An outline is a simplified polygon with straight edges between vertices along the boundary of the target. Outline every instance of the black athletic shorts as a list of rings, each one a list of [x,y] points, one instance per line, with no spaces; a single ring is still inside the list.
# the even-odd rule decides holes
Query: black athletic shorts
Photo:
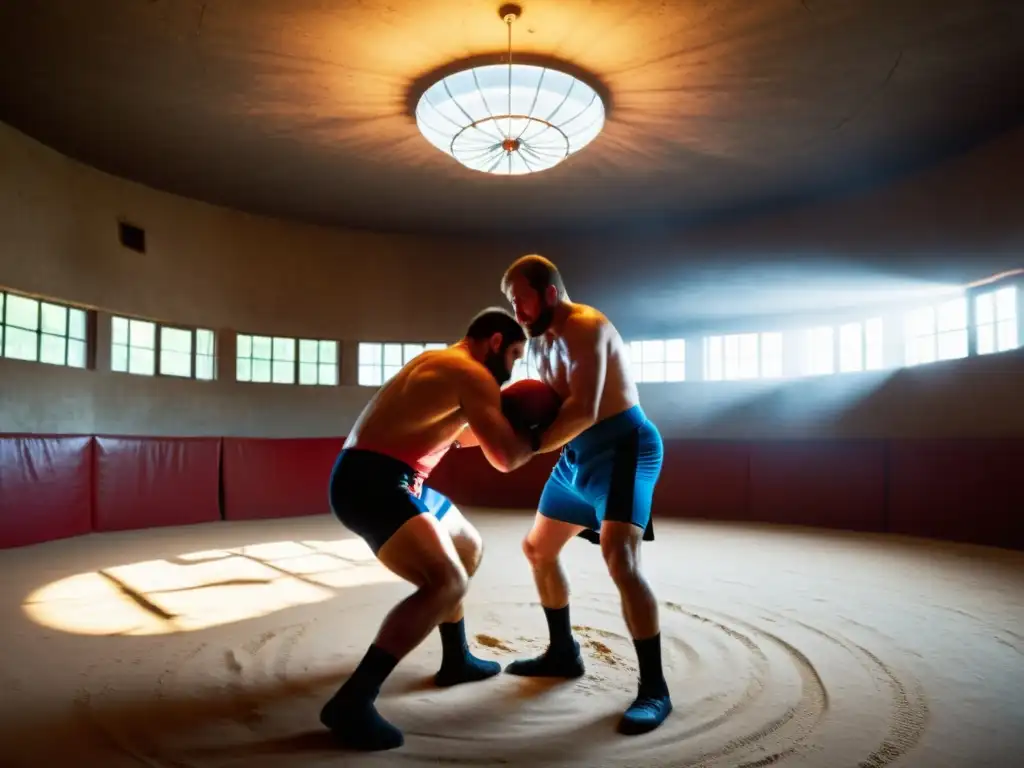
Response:
[[[420,477],[411,466],[395,458],[372,451],[349,448],[341,451],[332,470],[329,486],[329,499],[333,513],[344,526],[364,539],[375,554],[405,522],[421,514],[430,514],[440,521],[453,505],[449,498],[419,482]]]

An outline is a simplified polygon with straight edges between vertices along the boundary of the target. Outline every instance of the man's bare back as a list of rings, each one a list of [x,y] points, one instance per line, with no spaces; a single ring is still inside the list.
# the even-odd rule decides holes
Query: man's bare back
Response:
[[[402,460],[427,475],[469,425],[461,404],[459,379],[470,365],[478,365],[462,347],[454,346],[441,350],[425,351],[411,361],[376,393],[353,427],[344,447],[378,451]]]

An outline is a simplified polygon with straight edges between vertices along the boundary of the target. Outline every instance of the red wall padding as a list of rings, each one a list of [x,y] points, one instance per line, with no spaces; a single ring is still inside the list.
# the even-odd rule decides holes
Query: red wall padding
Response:
[[[224,518],[230,520],[260,519],[324,514],[330,512],[328,489],[330,473],[345,438],[264,439],[223,438]]]
[[[15,547],[90,533],[92,526],[93,486],[92,474],[93,438],[89,436],[0,435],[0,548]]]
[[[220,520],[219,492],[220,438],[169,438],[101,437],[96,438],[94,530],[99,531],[126,530],[200,523]]]
[[[750,451],[749,518],[754,520],[796,525],[828,527],[859,531],[882,532],[885,526],[886,486],[886,447],[884,441],[853,440],[849,441],[768,441],[751,443]]]
[[[654,498],[654,515],[668,517],[689,517],[728,520],[743,520],[748,518],[749,445],[740,442],[664,440],[664,463]]]
[[[450,450],[431,475],[427,484],[448,496],[458,505],[535,509],[545,482],[560,453],[553,452],[536,456],[524,466],[510,473],[502,473],[492,467],[478,447]]]
[[[895,533],[1020,549],[1024,549],[1024,441],[1017,439],[959,440],[912,440],[894,441],[889,448],[889,489],[888,530]]]

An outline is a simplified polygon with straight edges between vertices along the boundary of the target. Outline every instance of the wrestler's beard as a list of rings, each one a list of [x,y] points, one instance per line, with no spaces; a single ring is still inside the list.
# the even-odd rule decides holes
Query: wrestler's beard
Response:
[[[536,319],[526,327],[528,335],[532,338],[536,338],[544,334],[552,324],[554,313],[554,308],[546,305],[539,313]]]
[[[489,352],[484,361],[484,365],[492,375],[501,387],[511,378],[511,371],[506,367],[505,360],[505,356],[504,351],[500,353]]]

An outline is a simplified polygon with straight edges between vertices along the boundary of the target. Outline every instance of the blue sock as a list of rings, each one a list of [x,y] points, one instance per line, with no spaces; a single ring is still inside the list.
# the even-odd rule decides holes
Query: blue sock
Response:
[[[441,687],[446,687],[462,683],[482,680],[498,674],[502,669],[497,662],[484,660],[476,657],[470,652],[466,636],[464,619],[457,622],[443,623],[439,625],[442,642],[442,664],[435,677],[435,684]]]
[[[371,645],[356,669],[335,695],[323,708],[320,715],[321,721],[344,746],[353,749],[368,751],[386,750],[402,746],[404,739],[402,732],[384,719],[376,710],[374,703],[382,684],[394,669],[398,661],[395,657],[375,645]]]

